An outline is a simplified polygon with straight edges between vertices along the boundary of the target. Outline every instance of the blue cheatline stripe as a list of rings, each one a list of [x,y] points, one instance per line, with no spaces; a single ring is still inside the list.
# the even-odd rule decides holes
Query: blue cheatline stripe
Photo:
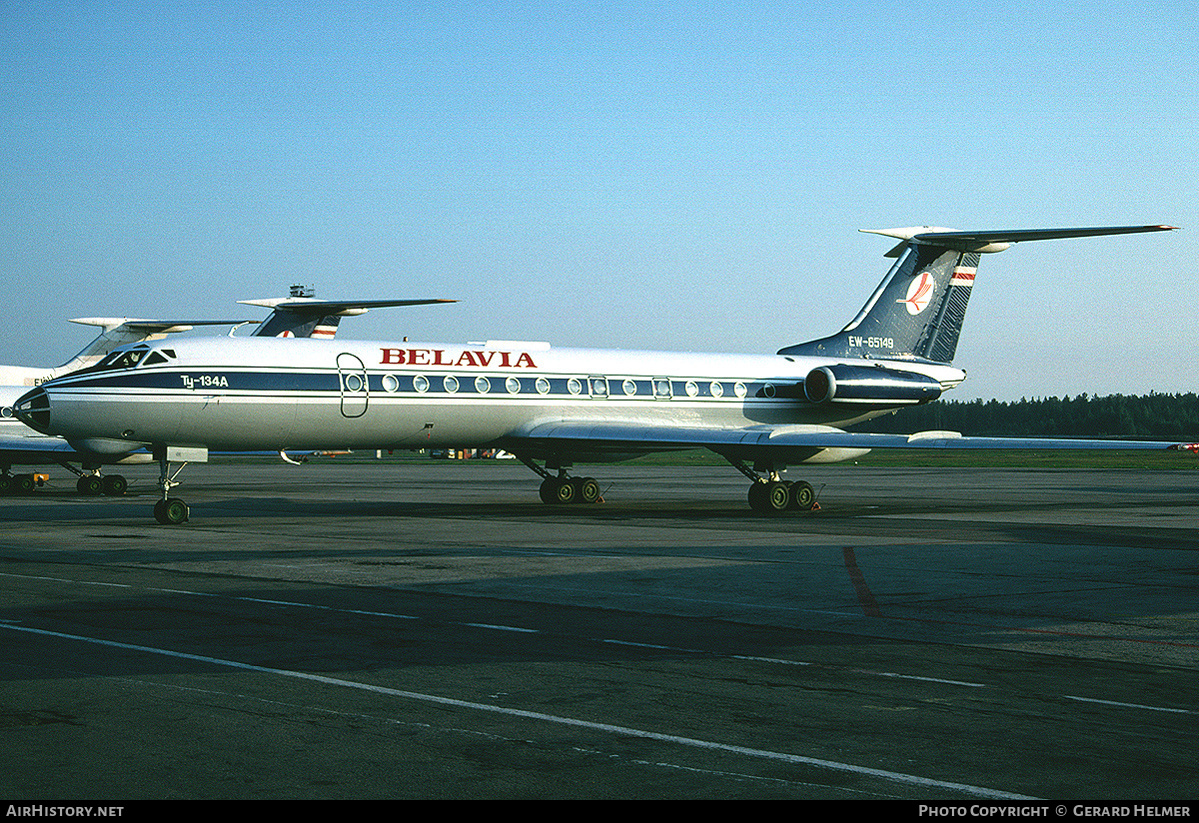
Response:
[[[429,373],[369,372],[367,376],[367,389],[371,394],[488,395],[579,397],[603,396],[612,399],[703,399],[735,402],[749,399],[804,401],[801,381],[791,377],[774,381],[753,381],[694,379],[670,379],[670,394],[655,388],[655,380],[639,377],[607,377],[606,390],[601,381],[587,376],[554,376],[501,373]],[[142,389],[210,392],[285,392],[342,394],[342,379],[336,371],[301,371],[165,370],[147,369],[93,375],[65,381],[61,386],[73,389]],[[508,389],[508,380],[518,381],[518,391]]]

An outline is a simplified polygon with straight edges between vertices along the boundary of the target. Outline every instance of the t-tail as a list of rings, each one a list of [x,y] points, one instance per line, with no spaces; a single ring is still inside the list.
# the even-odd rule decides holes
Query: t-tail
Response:
[[[899,258],[857,316],[838,334],[780,349],[779,354],[856,358],[905,359],[947,364],[953,361],[981,254],[1003,251],[1015,243],[1026,241],[1165,231],[1174,226],[1147,226],[967,232],[931,227],[861,230],[901,240],[886,256]]]
[[[253,336],[331,339],[335,337],[342,316],[362,315],[372,308],[421,305],[457,302],[452,300],[438,299],[361,301],[327,301],[314,299],[312,288],[292,285],[290,297],[238,301],[244,304],[272,308],[272,313],[255,331]]]
[[[33,367],[0,365],[0,386],[35,386],[60,376],[93,367],[119,346],[147,340],[160,340],[169,334],[191,331],[195,326],[222,325],[238,326],[247,322],[243,320],[167,320],[137,319],[122,317],[87,317],[71,319],[72,323],[99,327],[101,331],[94,339],[71,359],[57,367]]]

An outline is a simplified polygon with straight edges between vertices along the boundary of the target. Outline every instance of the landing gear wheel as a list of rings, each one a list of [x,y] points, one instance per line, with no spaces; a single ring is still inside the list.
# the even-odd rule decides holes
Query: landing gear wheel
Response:
[[[77,484],[77,491],[81,494],[87,496],[97,496],[103,493],[104,489],[104,480],[100,477],[96,475],[84,475],[79,477]]]
[[[765,482],[756,482],[751,485],[748,495],[749,503],[752,510],[758,513],[772,515],[781,513],[787,509],[791,502],[791,492],[786,483],[779,481],[769,481]]]
[[[766,491],[764,483],[755,482],[749,487],[748,494],[748,500],[751,510],[758,513],[763,513],[765,509],[765,502],[764,500]]]
[[[804,511],[811,511],[815,506],[815,493],[811,484],[805,481],[796,481],[790,484],[791,500],[791,508]]]
[[[14,477],[14,489],[17,494],[29,494],[33,492],[36,486],[35,480],[32,474],[21,474]]]
[[[575,488],[569,478],[556,478],[555,483],[554,492],[555,498],[554,502],[560,504],[568,504],[574,502],[576,498]]]
[[[791,494],[790,489],[786,483],[779,481],[771,481],[767,483],[767,494],[766,498],[769,513],[776,514],[786,510],[791,505]]]
[[[574,498],[576,502],[590,504],[597,502],[600,496],[600,489],[598,483],[594,478],[588,477],[584,478],[572,478],[570,482],[574,487]]]
[[[549,504],[568,504],[576,501],[577,497],[576,490],[571,478],[561,477],[552,477],[544,480],[539,489],[539,494],[543,502]]]
[[[178,525],[188,520],[189,516],[189,508],[185,502],[177,498],[159,500],[154,507],[154,516],[158,523],[165,525]]]
[[[0,475],[0,495],[7,494],[11,492],[14,488],[14,479],[11,475],[4,473]]]
[[[114,474],[103,477],[103,494],[110,496],[121,496],[125,494],[128,486],[128,482],[122,475]]]

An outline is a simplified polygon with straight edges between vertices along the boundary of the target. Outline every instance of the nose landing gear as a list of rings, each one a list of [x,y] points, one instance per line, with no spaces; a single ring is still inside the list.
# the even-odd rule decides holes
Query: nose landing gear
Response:
[[[178,484],[175,479],[185,466],[186,462],[179,466],[173,475],[170,472],[170,462],[163,452],[163,456],[159,457],[160,470],[159,485],[162,492],[162,498],[154,505],[154,515],[157,522],[164,525],[179,525],[188,520],[190,511],[188,506],[182,499],[169,497],[169,490]]]
[[[188,505],[182,500],[177,498],[169,499],[164,498],[156,503],[154,507],[154,516],[158,523],[165,525],[179,525],[188,520],[190,511]]]

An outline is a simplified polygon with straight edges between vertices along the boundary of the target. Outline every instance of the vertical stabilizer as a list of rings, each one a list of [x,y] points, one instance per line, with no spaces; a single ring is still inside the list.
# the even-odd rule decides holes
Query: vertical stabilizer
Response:
[[[836,335],[783,348],[777,353],[851,358],[914,359],[950,364],[954,357],[981,254],[1002,251],[1016,242],[1170,230],[1169,225],[1095,228],[966,232],[926,227],[862,231],[893,237],[902,241],[886,255],[899,258],[868,302],[850,324]]]

